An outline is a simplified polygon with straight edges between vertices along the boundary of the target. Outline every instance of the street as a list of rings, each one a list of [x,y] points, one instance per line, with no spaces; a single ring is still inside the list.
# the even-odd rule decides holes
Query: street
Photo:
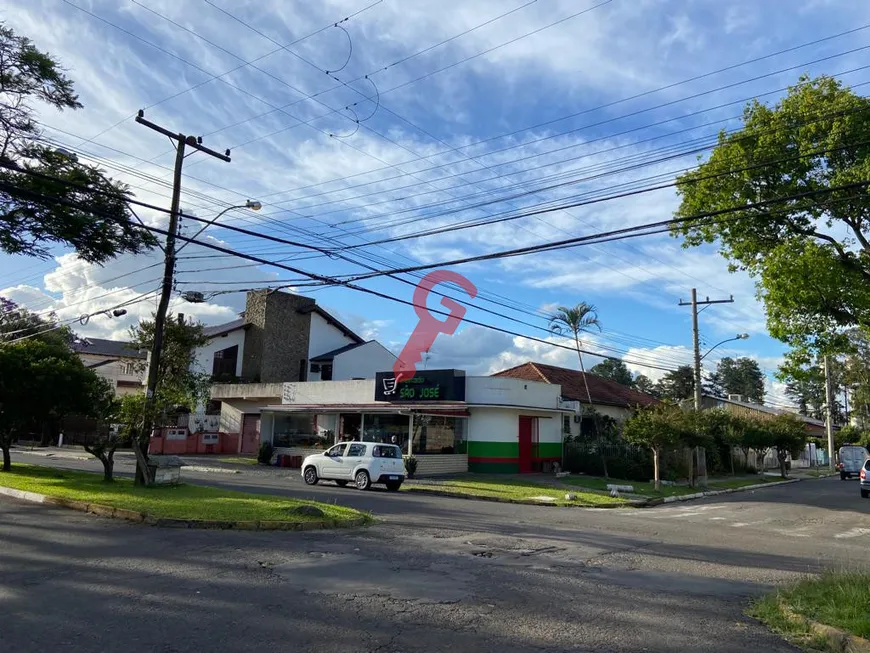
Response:
[[[0,500],[2,535],[0,596],[5,603],[4,651],[89,651],[116,648],[128,651],[250,651],[262,649],[304,651],[645,651],[795,650],[742,613],[749,598],[775,584],[824,567],[866,565],[865,533],[870,532],[870,500],[860,500],[855,482],[829,478],[641,510],[602,510],[523,506],[418,495],[363,492],[322,484],[310,489],[297,477],[271,474],[255,468],[236,475],[184,471],[189,481],[340,503],[371,511],[380,521],[370,528],[351,531],[280,533],[156,529],[5,499]],[[16,461],[95,470],[91,461],[51,460],[17,452]]]

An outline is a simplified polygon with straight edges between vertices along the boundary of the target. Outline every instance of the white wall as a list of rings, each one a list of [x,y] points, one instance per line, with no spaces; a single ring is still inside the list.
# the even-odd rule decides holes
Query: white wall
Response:
[[[472,407],[470,411],[470,417],[467,421],[467,441],[498,442],[513,442],[518,441],[518,413],[508,409]]]
[[[612,418],[621,423],[630,417],[633,411],[628,408],[604,405],[593,404],[593,408],[599,413]],[[582,414],[583,409],[589,404],[582,404],[577,401],[571,401],[567,402],[563,402],[563,407],[575,409],[575,414]],[[573,414],[571,417],[571,436],[579,436],[581,424],[574,421]]]
[[[83,363],[87,367],[100,363],[109,362],[92,369],[96,374],[110,382],[115,391],[116,396],[121,396],[143,392],[145,388],[142,384],[145,370],[128,374],[126,370],[128,364],[132,363],[136,367],[141,364],[142,360],[132,359],[120,359],[113,357],[96,354],[78,353],[79,357]],[[118,386],[119,381],[137,383],[137,387],[125,386]]]
[[[351,404],[374,403],[375,384],[374,379],[352,381],[287,382],[283,384],[283,394],[281,403],[286,404]]]
[[[392,370],[397,357],[376,341],[371,341],[338,355],[333,360],[333,380],[349,380],[355,378],[374,379],[377,372],[387,372]]]
[[[466,402],[470,404],[488,404],[555,409],[559,408],[559,399],[561,391],[561,386],[552,384],[502,377],[466,377]]]
[[[211,374],[213,367],[213,357],[215,352],[237,345],[239,346],[235,375],[241,377],[243,355],[244,351],[245,330],[242,327],[225,335],[213,338],[205,345],[196,349],[195,356],[195,363],[198,372],[202,373]]]
[[[337,328],[327,323],[325,319],[316,312],[310,312],[311,319],[310,328],[308,359],[321,355],[350,344],[354,344],[354,340],[346,336]]]

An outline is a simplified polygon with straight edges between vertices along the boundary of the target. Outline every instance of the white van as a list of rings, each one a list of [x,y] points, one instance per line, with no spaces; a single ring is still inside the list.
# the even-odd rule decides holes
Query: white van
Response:
[[[861,446],[855,445],[843,445],[838,452],[838,468],[841,480],[844,480],[859,475],[864,465],[864,461],[869,457],[867,449]]]

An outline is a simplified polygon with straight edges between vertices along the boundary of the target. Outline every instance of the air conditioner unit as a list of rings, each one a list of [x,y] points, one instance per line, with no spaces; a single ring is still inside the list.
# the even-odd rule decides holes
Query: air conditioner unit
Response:
[[[580,415],[574,415],[574,423],[581,423],[582,421],[582,416]]]

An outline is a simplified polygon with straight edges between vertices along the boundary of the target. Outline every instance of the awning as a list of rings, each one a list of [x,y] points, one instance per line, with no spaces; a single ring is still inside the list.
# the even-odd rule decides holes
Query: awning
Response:
[[[469,417],[468,404],[461,402],[445,402],[433,403],[420,402],[396,404],[384,403],[360,404],[289,404],[271,405],[263,407],[263,412],[289,413],[316,413],[320,414],[339,413],[379,413],[392,414],[409,413],[465,417]]]

